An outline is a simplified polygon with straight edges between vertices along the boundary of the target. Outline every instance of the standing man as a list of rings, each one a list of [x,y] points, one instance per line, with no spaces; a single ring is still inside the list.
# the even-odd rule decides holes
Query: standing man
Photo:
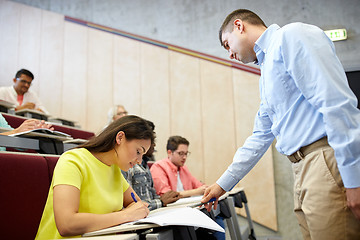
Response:
[[[275,138],[277,142],[276,147],[279,152],[287,156],[292,163],[295,179],[294,195],[295,211],[304,239],[360,239],[360,112],[357,108],[357,99],[350,89],[342,66],[335,52],[334,45],[321,29],[315,26],[301,23],[293,23],[280,28],[276,23],[267,28],[263,21],[254,13],[245,9],[239,9],[227,16],[220,29],[219,36],[221,44],[229,53],[229,58],[246,63],[254,62],[259,65],[261,70],[260,87],[261,104],[255,119],[253,133],[237,151],[234,157],[233,162],[221,177],[205,191],[202,202],[206,202],[213,197],[217,198],[234,187],[252,168],[264,154]],[[207,204],[208,211],[212,204]]]
[[[10,102],[16,105],[16,110],[27,109],[32,109],[40,111],[44,113],[48,113],[36,94],[29,89],[35,76],[28,70],[24,69],[20,69],[16,74],[13,80],[14,84],[13,86],[5,87],[0,87],[0,99]]]

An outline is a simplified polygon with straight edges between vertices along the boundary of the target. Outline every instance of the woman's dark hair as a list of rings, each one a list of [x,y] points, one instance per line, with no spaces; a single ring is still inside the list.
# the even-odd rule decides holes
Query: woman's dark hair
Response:
[[[85,148],[90,151],[97,152],[106,152],[111,150],[115,147],[116,143],[116,136],[119,131],[123,131],[127,140],[142,139],[150,139],[152,144],[154,142],[155,136],[152,126],[149,123],[149,121],[137,116],[132,115],[128,115],[114,121],[101,132],[98,136],[94,137],[87,142],[77,147],[80,148]]]

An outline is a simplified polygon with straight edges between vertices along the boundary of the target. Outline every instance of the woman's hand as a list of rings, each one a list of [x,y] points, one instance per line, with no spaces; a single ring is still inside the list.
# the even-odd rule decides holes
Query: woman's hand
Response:
[[[148,204],[139,200],[137,203],[133,201],[120,211],[103,214],[85,213],[79,212],[80,190],[73,186],[62,184],[64,185],[56,185],[54,188],[53,198],[54,215],[57,228],[59,232],[62,236],[74,236],[101,229],[136,220],[146,217],[149,213]],[[131,197],[127,195],[123,199]]]
[[[120,212],[122,212],[128,216],[128,222],[134,221],[147,217],[150,211],[148,208],[148,203],[142,201],[138,201],[138,202],[130,204],[125,208]]]
[[[54,129],[51,124],[47,124],[44,120],[28,119],[27,118],[18,128],[5,132],[1,133],[1,135],[9,135],[23,132],[35,129],[42,128],[46,128],[51,130],[55,130]]]
[[[123,217],[122,218],[124,222],[128,222],[133,221],[144,218],[149,214],[148,203],[140,200],[140,198],[132,188],[130,185],[127,190],[124,193],[123,205],[124,207],[122,211],[119,212],[122,213]],[[132,192],[133,193],[136,200],[136,203],[134,200],[132,196]]]
[[[51,124],[46,124],[44,120],[28,119],[29,120],[25,120],[18,128],[14,129],[15,133],[18,133],[35,129],[42,128],[46,128],[52,130],[54,129]]]

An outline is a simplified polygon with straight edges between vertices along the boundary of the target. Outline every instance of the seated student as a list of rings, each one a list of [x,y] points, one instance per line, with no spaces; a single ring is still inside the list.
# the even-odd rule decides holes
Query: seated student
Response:
[[[28,70],[24,69],[20,69],[16,74],[13,80],[14,84],[13,86],[4,87],[0,87],[0,99],[7,101],[16,105],[16,110],[27,109],[32,109],[40,111],[44,113],[48,113],[44,106],[42,104],[35,92],[33,92],[29,89],[35,76]]]
[[[173,136],[168,139],[167,146],[167,150],[168,158],[155,162],[152,166],[150,170],[153,178],[156,191],[159,196],[170,190],[179,191],[182,197],[186,197],[198,195],[202,195],[204,191],[207,186],[203,183],[196,179],[190,172],[185,164],[187,157],[190,153],[188,150],[189,142],[184,138],[180,136]]]
[[[140,219],[145,217],[149,214],[148,204],[144,202],[135,194],[137,201],[136,203],[130,194],[134,192],[122,175],[121,170],[126,171],[142,161],[142,157],[148,150],[155,137],[151,128],[146,120],[136,116],[126,116],[113,122],[97,136],[77,148],[63,153],[59,159],[55,168],[52,182],[36,239],[57,239],[62,237],[75,236],[89,232]]]
[[[186,197],[198,195],[202,195],[207,187],[204,183],[202,183],[193,176],[185,165],[187,157],[190,153],[188,150],[189,144],[188,140],[180,136],[173,136],[168,139],[167,146],[167,150],[168,158],[155,162],[152,166],[150,170],[153,177],[155,187],[157,194],[161,195],[170,190],[179,191],[181,197]],[[212,237],[220,240],[225,239],[225,234],[220,232],[215,232],[214,236],[210,236],[205,237],[209,239]],[[220,226],[224,228],[223,217],[217,216],[215,220]]]
[[[35,129],[40,128],[47,128],[53,130],[52,125],[50,124],[46,124],[44,120],[28,119],[23,122],[18,128],[14,129],[9,125],[4,117],[0,113],[0,127],[9,129],[10,130],[0,133],[0,135],[9,135]],[[0,151],[4,151],[7,150],[3,147],[0,147]]]
[[[116,105],[112,107],[111,107],[108,112],[108,124],[109,124],[115,120],[116,120],[122,117],[127,115],[128,113],[125,109],[123,105]]]
[[[153,181],[150,170],[148,166],[148,161],[153,159],[153,154],[155,146],[155,142],[151,144],[151,145],[148,151],[143,156],[141,164],[137,164],[126,172],[123,172],[124,176],[127,180],[130,185],[141,199],[142,201],[146,201],[149,205],[149,210],[153,210],[158,208],[167,206],[167,204],[177,201],[180,197],[180,194],[178,192],[170,190],[166,192],[160,196],[157,194],[155,189],[153,185]],[[150,120],[149,124],[154,131],[155,126]]]

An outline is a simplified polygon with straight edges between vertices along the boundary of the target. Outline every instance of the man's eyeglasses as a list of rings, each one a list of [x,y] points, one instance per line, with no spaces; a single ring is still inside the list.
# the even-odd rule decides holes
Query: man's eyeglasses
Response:
[[[27,81],[23,79],[17,78],[18,81],[23,84],[28,84],[30,87],[32,83],[31,81]]]
[[[182,157],[187,156],[188,156],[192,153],[191,152],[187,152],[179,151],[181,152],[175,151],[174,152],[176,153],[180,156]]]

